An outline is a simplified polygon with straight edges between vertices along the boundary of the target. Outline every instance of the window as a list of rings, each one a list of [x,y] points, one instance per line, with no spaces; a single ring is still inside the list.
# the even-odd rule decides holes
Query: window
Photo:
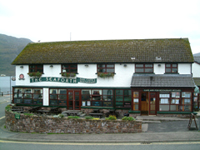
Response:
[[[66,73],[64,72],[69,73],[75,73],[76,75],[77,71],[77,64],[62,64],[62,73]]]
[[[116,90],[115,96],[116,98],[116,103],[115,103],[117,108],[131,108],[131,99],[132,101],[131,94],[131,90]]]
[[[98,64],[97,67],[97,72],[100,73],[114,73],[115,71],[114,64]]]
[[[153,64],[136,64],[135,67],[135,72],[138,73],[153,73]]]
[[[65,89],[50,89],[49,101],[49,105],[52,106],[67,106],[67,90]]]
[[[42,65],[36,64],[38,65],[29,65],[29,73],[31,73],[38,72],[43,73],[43,65]]]
[[[191,111],[191,93],[189,92],[170,92],[168,93],[160,93],[159,96],[160,99],[159,108],[160,111]]]
[[[35,89],[29,88],[14,88],[14,94],[13,92],[14,102],[15,104],[19,104],[34,105],[42,105],[43,103],[43,90],[38,88],[33,88]]]
[[[113,90],[109,89],[102,89],[104,90],[96,89],[83,89],[81,92],[82,102],[82,106],[96,106],[113,107]]]
[[[133,95],[133,110],[139,110],[139,92],[135,92],[134,90]]]
[[[166,64],[165,67],[166,73],[178,73],[178,65],[176,64]]]

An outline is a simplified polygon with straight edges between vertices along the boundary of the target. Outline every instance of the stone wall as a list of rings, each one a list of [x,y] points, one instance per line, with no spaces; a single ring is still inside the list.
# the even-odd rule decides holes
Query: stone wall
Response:
[[[142,122],[140,121],[126,121],[118,120],[114,121],[106,120],[94,120],[78,119],[58,118],[54,118],[51,116],[29,116],[22,114],[20,114],[20,118],[16,119],[14,113],[9,111],[5,111],[5,120],[6,118],[5,124],[7,129],[11,131],[19,132],[23,132],[50,133],[135,133],[142,132]]]

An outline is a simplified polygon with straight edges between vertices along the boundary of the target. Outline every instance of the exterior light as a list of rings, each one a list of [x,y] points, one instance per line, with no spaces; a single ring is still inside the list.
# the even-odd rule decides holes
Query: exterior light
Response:
[[[88,64],[85,64],[85,67],[88,67]]]
[[[127,64],[124,64],[124,67],[127,67]]]
[[[158,64],[158,67],[162,66],[160,65],[162,64]]]
[[[20,66],[20,68],[23,68],[23,66]]]
[[[53,68],[53,65],[50,65],[51,68]]]

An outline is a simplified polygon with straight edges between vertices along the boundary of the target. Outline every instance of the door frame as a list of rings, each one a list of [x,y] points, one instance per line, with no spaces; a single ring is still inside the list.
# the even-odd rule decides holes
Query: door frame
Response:
[[[157,103],[158,99],[157,96],[157,92],[149,92],[149,115],[156,115],[157,113]],[[155,99],[155,113],[151,113],[151,102],[150,104],[151,100],[151,93],[155,93],[155,97],[154,95]]]
[[[80,110],[82,105],[81,102],[81,90],[79,89],[68,89],[67,92],[67,109],[69,109],[69,92],[72,92],[73,94],[72,106],[73,104],[72,108],[73,106],[72,110]],[[79,107],[78,105],[79,109],[76,109],[75,104],[76,100],[75,99],[75,92],[79,92],[79,101],[78,99],[79,103]]]

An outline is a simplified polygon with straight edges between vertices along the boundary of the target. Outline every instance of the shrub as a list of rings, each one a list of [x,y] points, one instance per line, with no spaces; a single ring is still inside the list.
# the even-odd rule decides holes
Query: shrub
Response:
[[[64,118],[64,115],[63,114],[59,114],[58,117],[60,118]]]
[[[68,119],[79,119],[81,117],[77,116],[68,116]]]
[[[100,118],[94,118],[91,120],[100,120]]]
[[[13,108],[9,105],[8,104],[5,108],[6,111],[11,111],[11,108]]]
[[[90,116],[85,116],[85,119],[94,119],[94,117]]]
[[[136,120],[132,117],[128,117],[126,116],[122,118],[122,120],[127,121],[134,121]]]
[[[105,119],[108,120],[116,120],[117,119],[116,116],[112,115],[108,115],[110,116]]]
[[[35,114],[29,113],[24,113],[25,116],[33,116]]]

